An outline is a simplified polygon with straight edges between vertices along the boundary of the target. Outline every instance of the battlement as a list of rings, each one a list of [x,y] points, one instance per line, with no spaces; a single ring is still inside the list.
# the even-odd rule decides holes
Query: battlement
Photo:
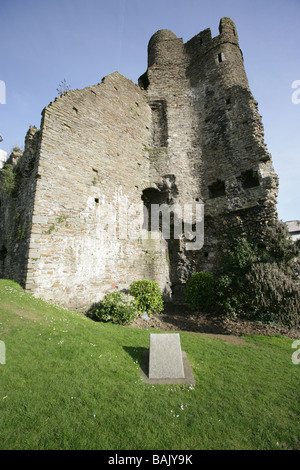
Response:
[[[218,45],[224,42],[229,42],[233,44],[238,45],[238,36],[236,27],[234,23],[230,18],[225,17],[220,20],[219,27],[219,35],[215,37],[212,37],[211,30],[210,28],[205,29],[198,34],[192,38],[185,44],[186,49],[189,54],[191,49],[198,49],[198,52],[205,52],[209,49]]]
[[[225,62],[230,63],[230,68],[236,68],[238,71],[243,69],[243,56],[239,46],[238,36],[236,27],[234,23],[230,18],[225,17],[220,20],[219,27],[219,35],[212,37],[210,28],[204,30],[185,43],[171,31],[166,29],[158,30],[151,38],[148,45],[148,66],[147,70],[139,79],[139,85],[146,89],[151,84],[150,75],[156,84],[155,75],[160,75],[163,70],[166,75],[167,79],[172,72],[174,76],[183,76],[188,68],[193,67],[193,76],[195,76],[195,63],[198,63],[199,68],[208,68],[208,73],[211,74],[212,59],[217,65]],[[243,86],[247,86],[245,76],[242,77]],[[232,76],[232,69],[230,72]]]
[[[238,39],[237,31],[235,23],[229,18],[227,17],[222,17],[219,24],[219,31],[220,35],[228,35],[228,37],[232,37]]]

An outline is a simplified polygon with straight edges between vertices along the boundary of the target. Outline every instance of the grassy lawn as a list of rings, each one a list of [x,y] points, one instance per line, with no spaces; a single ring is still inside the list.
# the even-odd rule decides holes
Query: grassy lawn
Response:
[[[0,364],[0,413],[1,449],[92,449],[127,450],[264,449],[297,449],[300,444],[300,402],[299,398],[300,366],[292,363],[292,339],[281,337],[243,336],[247,344],[228,344],[222,340],[195,333],[180,332],[182,348],[188,355],[197,385],[153,385],[143,382],[140,376],[140,366],[144,349],[149,349],[149,337],[151,330],[126,327],[94,322],[84,316],[46,303],[27,294],[16,284],[10,281],[0,280],[0,340],[4,342],[6,351],[5,364]]]

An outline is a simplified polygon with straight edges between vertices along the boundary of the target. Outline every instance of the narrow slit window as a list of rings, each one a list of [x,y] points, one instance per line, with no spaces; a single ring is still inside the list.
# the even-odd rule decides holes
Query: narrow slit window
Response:
[[[150,104],[152,111],[152,133],[153,147],[167,147],[168,143],[168,136],[167,113],[167,108],[165,100],[158,100],[154,101]]]

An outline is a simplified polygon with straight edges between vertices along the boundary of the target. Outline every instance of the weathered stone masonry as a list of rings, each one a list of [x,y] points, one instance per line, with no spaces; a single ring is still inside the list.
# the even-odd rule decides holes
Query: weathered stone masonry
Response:
[[[20,281],[31,293],[73,308],[84,308],[101,299],[105,292],[117,289],[127,289],[133,280],[148,278],[156,280],[170,300],[180,299],[187,279],[196,269],[218,272],[225,228],[241,224],[262,233],[266,224],[277,218],[276,203],[278,180],[264,141],[263,128],[257,105],[249,88],[235,26],[229,18],[220,20],[220,34],[212,39],[209,28],[185,43],[169,30],[161,30],[153,35],[148,45],[148,69],[139,79],[139,86],[117,73],[108,76],[98,85],[68,92],[43,110],[40,130],[31,127],[26,137],[24,154],[14,165],[18,180],[18,192],[12,195],[1,194],[0,275]],[[204,247],[200,250],[186,250],[186,238],[164,240],[160,233],[151,239],[128,236],[126,224],[141,215],[136,210],[129,215],[122,209],[125,200],[127,208],[155,204],[179,204],[204,203]]]

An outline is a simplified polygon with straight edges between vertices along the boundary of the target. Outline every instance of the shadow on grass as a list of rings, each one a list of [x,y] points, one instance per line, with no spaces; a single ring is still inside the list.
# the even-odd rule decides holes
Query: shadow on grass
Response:
[[[146,376],[148,376],[149,369],[149,365],[147,359],[148,355],[144,353],[149,350],[145,349],[147,348],[139,347],[123,346],[123,348],[127,354],[128,354],[132,357],[133,361],[137,363]]]

